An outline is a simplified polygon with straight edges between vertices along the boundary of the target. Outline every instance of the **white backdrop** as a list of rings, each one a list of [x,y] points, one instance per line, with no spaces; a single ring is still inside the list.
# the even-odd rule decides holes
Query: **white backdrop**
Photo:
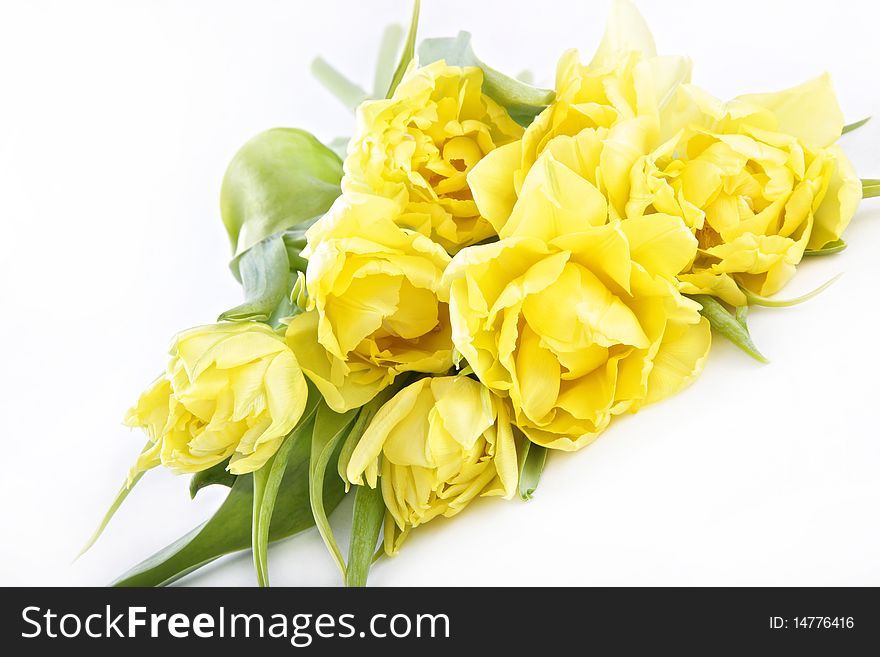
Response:
[[[94,550],[73,565],[72,559],[99,519],[144,441],[121,425],[122,414],[164,365],[169,338],[179,329],[206,322],[240,301],[239,288],[227,271],[228,246],[218,211],[219,186],[226,164],[245,139],[270,126],[300,126],[327,140],[352,132],[352,116],[309,77],[309,61],[320,53],[368,87],[378,40],[386,23],[408,21],[408,0],[63,2],[1,0],[0,5],[0,327],[2,431],[0,584],[102,584],[195,526],[219,504],[224,491],[208,488],[190,503],[185,479],[156,469],[139,484]],[[576,454],[554,454],[533,502],[482,500],[451,521],[441,519],[415,532],[399,557],[376,564],[372,584],[782,585],[880,584],[880,436],[878,430],[880,203],[866,200],[845,237],[851,246],[841,255],[808,261],[784,294],[794,296],[843,271],[843,278],[817,299],[797,308],[755,310],[751,319],[753,336],[772,362],[762,366],[718,339],[703,378],[684,394],[615,423],[597,443]],[[826,70],[831,71],[848,121],[876,113],[878,119],[842,140],[863,177],[880,177],[880,10],[874,1],[737,0],[729,2],[640,0],[661,52],[692,55],[695,81],[722,97],[789,86]],[[425,0],[421,36],[442,36],[469,29],[482,59],[512,74],[530,68],[540,84],[552,84],[555,61],[564,48],[577,46],[589,57],[601,33],[607,1]],[[337,585],[338,573],[313,530],[271,548],[272,583]],[[183,580],[188,584],[251,585],[254,581],[250,558],[245,554],[223,560]],[[333,516],[343,542],[348,504]]]

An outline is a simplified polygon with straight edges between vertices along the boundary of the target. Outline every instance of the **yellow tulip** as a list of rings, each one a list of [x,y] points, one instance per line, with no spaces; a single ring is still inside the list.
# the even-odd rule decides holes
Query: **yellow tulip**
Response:
[[[658,57],[649,29],[631,2],[620,0],[613,5],[603,41],[589,65],[581,65],[577,50],[566,51],[557,65],[556,99],[527,129],[522,139],[496,149],[475,166],[467,178],[479,210],[500,235],[510,234],[504,228],[532,166],[547,152],[591,183],[607,198],[612,218],[622,218],[629,195],[629,172],[635,161],[657,145],[668,107],[679,85],[689,80],[691,65],[686,57]]]
[[[282,339],[265,324],[242,322],[202,326],[182,332],[173,341],[168,369],[142,396],[126,417],[126,425],[146,430],[152,444],[140,457],[128,476],[130,481],[138,473],[161,464],[179,473],[191,473],[207,469],[231,457],[227,470],[234,474],[244,474],[258,469],[276,452],[284,438],[293,430],[302,415],[308,395],[306,382],[294,355]]]
[[[513,234],[496,243],[469,247],[454,257],[444,276],[444,290],[449,294],[453,342],[486,387],[510,398],[516,423],[533,442],[555,449],[575,450],[589,443],[608,425],[612,417],[679,392],[701,372],[711,341],[708,322],[699,315],[700,305],[678,293],[675,276],[694,258],[697,242],[681,219],[664,215],[606,222],[607,212],[596,189],[545,152],[531,172],[511,218],[516,224]]]
[[[411,67],[390,99],[364,102],[357,110],[357,133],[350,143],[344,166],[343,191],[370,193],[401,200],[406,209],[399,222],[422,232],[451,252],[494,235],[492,227],[480,216],[467,183],[467,174],[487,153],[520,137],[523,131],[496,102],[481,93],[483,74],[479,68],[447,66],[442,60],[421,68]]]
[[[636,217],[658,212],[682,217],[699,240],[700,251],[691,269],[680,276],[683,292],[712,294],[735,306],[747,303],[741,287],[763,297],[776,293],[790,280],[806,249],[818,249],[841,236],[856,209],[862,194],[860,180],[835,140],[839,137],[844,122],[827,74],[798,87],[778,93],[744,96],[725,104],[692,86],[682,86],[672,120],[684,126],[677,135],[640,160],[633,169],[627,216]]]
[[[439,516],[451,517],[458,513],[476,497],[498,495],[508,499],[515,493],[518,476],[516,448],[505,404],[480,383],[468,377],[425,377],[402,390],[379,410],[353,452],[347,468],[347,478],[353,483],[375,488],[379,479],[387,512],[385,527],[385,551],[394,554],[410,530]]]
[[[335,411],[340,412],[363,405],[402,372],[445,373],[452,365],[452,348],[447,304],[438,300],[437,291],[449,257],[443,248],[418,232],[401,228],[395,222],[401,209],[396,200],[350,192],[340,197],[328,213],[307,231],[308,246],[303,253],[309,260],[306,275],[309,312],[292,319],[286,339],[309,376]]]

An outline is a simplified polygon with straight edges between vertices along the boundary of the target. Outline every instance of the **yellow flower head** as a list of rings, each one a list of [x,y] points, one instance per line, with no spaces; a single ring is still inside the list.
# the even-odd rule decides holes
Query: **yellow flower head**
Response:
[[[734,305],[742,305],[747,301],[740,287],[763,296],[775,294],[790,280],[806,249],[818,249],[841,236],[861,199],[861,182],[836,141],[844,123],[828,75],[779,93],[745,96],[724,104],[692,86],[681,87],[676,120],[685,126],[676,136],[639,161],[632,171],[630,200],[625,210],[630,217],[659,212],[682,217],[698,238],[700,250],[691,270],[680,276],[684,292],[713,294]]]
[[[401,210],[395,200],[371,195],[348,193],[339,198],[330,211],[307,232],[308,245],[304,253],[309,260],[306,276],[309,311],[292,319],[286,336],[305,372],[321,391],[330,407],[339,412],[363,405],[403,371],[443,373],[452,366],[452,349],[447,304],[438,300],[437,291],[449,257],[443,248],[418,232],[399,227],[394,220]]]
[[[592,61],[582,66],[577,50],[566,51],[557,66],[556,99],[527,129],[522,139],[493,151],[474,168],[467,178],[480,211],[500,235],[531,168],[543,153],[548,152],[589,181],[607,197],[612,218],[622,217],[629,192],[629,172],[633,164],[653,147],[660,134],[661,120],[678,86],[690,78],[690,60],[680,57],[658,57],[650,31],[635,7],[629,1],[621,0],[613,5],[605,35]]]
[[[343,190],[376,194],[390,198],[400,198],[406,208],[398,223],[417,229],[452,252],[493,235],[492,227],[480,216],[467,183],[467,174],[487,153],[520,137],[523,131],[496,102],[481,93],[483,74],[479,68],[447,66],[442,60],[421,68],[411,67],[390,99],[364,102],[357,110],[358,129],[350,144],[344,166]]]
[[[295,357],[282,338],[264,324],[241,322],[198,327],[180,333],[174,340],[166,373],[147,390],[126,416],[126,425],[145,429],[152,444],[139,458],[128,477],[160,464],[180,473],[191,473],[207,469],[231,457],[228,469],[233,475],[256,471],[276,452],[282,441],[295,426],[303,413],[308,394],[306,382]]]
[[[426,377],[403,389],[380,409],[357,445],[348,464],[347,477],[353,483],[375,487],[379,477],[387,512],[385,530],[385,550],[390,554],[396,552],[409,530],[441,515],[450,517],[458,513],[477,496],[499,495],[509,499],[515,492],[518,477],[516,447],[504,402],[478,382],[466,377]]]
[[[699,314],[700,306],[678,293],[675,277],[694,258],[697,242],[680,218],[663,216],[608,222],[604,200],[596,188],[545,153],[531,171],[511,218],[513,234],[497,243],[470,247],[458,253],[448,268],[443,283],[448,290],[454,344],[486,386],[499,394],[510,396],[517,424],[533,442],[552,448],[575,450],[590,442],[606,427],[613,416],[678,392],[700,373],[710,345],[709,325]]]

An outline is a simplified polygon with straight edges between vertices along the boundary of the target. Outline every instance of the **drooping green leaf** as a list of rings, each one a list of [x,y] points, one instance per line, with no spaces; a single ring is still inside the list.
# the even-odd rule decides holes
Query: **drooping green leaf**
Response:
[[[350,80],[328,62],[321,57],[316,57],[312,62],[311,69],[312,75],[338,100],[347,108],[353,111],[365,100],[369,98],[369,94],[357,84]]]
[[[745,315],[736,316],[727,311],[721,303],[713,297],[706,295],[688,295],[702,306],[701,313],[707,319],[714,330],[729,340],[743,351],[762,363],[769,362],[760,352],[752,340],[745,321]]]
[[[327,466],[333,456],[338,454],[339,445],[358,413],[358,409],[354,409],[342,414],[336,413],[324,404],[320,404],[314,423],[311,442],[311,453],[309,473],[311,505],[317,528],[344,579],[346,568],[344,560],[330,526],[322,495]]]
[[[393,74],[385,97],[391,98],[395,90],[403,78],[410,63],[413,59],[415,55],[415,46],[417,35],[420,11],[420,0],[414,0],[413,11],[408,31],[399,62]]]
[[[86,553],[98,540],[106,528],[110,521],[134,487],[141,479],[146,472],[143,471],[136,474],[130,481],[126,481],[121,487],[107,511],[98,526],[84,546],[77,555],[76,560]],[[153,447],[153,441],[147,441],[140,454],[142,454]]]
[[[422,66],[441,59],[451,66],[474,66],[482,69],[484,75],[483,92],[505,108],[514,119],[522,125],[527,125],[548,105],[553,101],[555,95],[553,91],[532,86],[521,81],[503,74],[481,62],[472,49],[470,33],[463,31],[453,38],[436,38],[424,40],[419,47],[419,61]]]
[[[166,585],[224,555],[252,547],[253,475],[240,475],[237,479],[225,501],[209,520],[175,542],[133,568],[114,582],[114,586],[159,586]],[[278,493],[269,533],[269,540],[274,541],[290,536],[313,526],[314,522],[309,499],[308,476],[310,445],[308,440],[300,440],[293,443]],[[333,476],[324,481],[324,506],[328,513],[334,510],[344,496],[343,484]]]
[[[841,252],[847,247],[846,241],[839,239],[827,244],[820,249],[812,250],[804,250],[804,256],[817,256],[828,255]]]
[[[190,480],[189,490],[191,499],[194,499],[199,490],[208,486],[216,484],[231,487],[235,483],[236,476],[227,471],[227,466],[229,461],[228,459],[206,470],[195,473]]]
[[[785,300],[768,298],[756,294],[744,288],[742,290],[750,305],[754,305],[768,307],[789,307],[797,305],[813,298],[829,287],[840,278],[842,274],[838,274],[828,281],[810,292],[795,298]]]
[[[289,272],[288,252],[283,237],[279,235],[273,235],[253,245],[238,259],[240,276],[245,296],[245,302],[219,315],[219,321],[267,321],[272,315],[289,292],[292,281]]]
[[[526,501],[531,499],[538,485],[545,465],[547,454],[547,449],[530,441],[526,438],[523,442],[523,447],[524,453],[521,460],[519,476],[519,493],[521,498]]]
[[[316,409],[321,401],[321,396],[313,386],[309,383],[309,396],[302,416],[295,429],[287,436],[278,450],[262,467],[253,473],[254,490],[252,533],[252,549],[258,586],[269,586],[268,565],[268,548],[270,528],[280,486],[291,455],[298,441],[306,443],[311,435]]]
[[[77,555],[77,559],[86,553],[98,540],[107,526],[130,492],[143,476],[145,472],[139,472],[131,481],[123,484],[98,526],[87,542]]]
[[[225,174],[221,190],[221,214],[229,236],[234,256],[230,266],[238,278],[238,260],[250,247],[275,234],[290,229],[325,213],[341,192],[342,163],[339,157],[310,134],[302,130],[287,128],[277,128],[261,133],[246,143],[234,156]]]
[[[347,587],[362,587],[366,585],[369,571],[373,561],[380,530],[382,526],[385,514],[385,507],[380,487],[372,488],[368,486],[356,486],[351,535],[345,582]]]
[[[860,120],[844,126],[841,134],[846,134],[861,127],[873,118],[869,116]]]
[[[862,179],[863,198],[870,198],[880,196],[880,179]]]

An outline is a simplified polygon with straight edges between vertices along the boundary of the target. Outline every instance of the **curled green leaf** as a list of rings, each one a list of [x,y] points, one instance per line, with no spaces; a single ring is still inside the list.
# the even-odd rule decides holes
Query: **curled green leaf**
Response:
[[[234,256],[230,265],[234,274],[239,278],[239,258],[252,246],[273,235],[293,228],[324,214],[341,193],[342,163],[338,156],[309,133],[298,129],[276,128],[261,133],[250,140],[236,153],[228,167],[223,180],[220,197],[221,213],[230,241]]]
[[[199,490],[208,486],[217,484],[232,488],[237,476],[232,474],[226,469],[230,459],[228,459],[206,470],[199,471],[193,475],[190,481],[189,490],[191,499],[194,499]]]
[[[769,362],[760,352],[752,340],[745,321],[745,315],[741,315],[739,319],[726,310],[722,304],[715,298],[707,295],[694,295],[689,296],[703,307],[700,312],[708,320],[713,330],[722,335],[746,353],[756,360],[763,363]]]
[[[839,239],[828,243],[819,249],[811,250],[804,250],[804,256],[818,256],[829,255],[843,251],[847,246],[846,241]]]
[[[754,294],[754,293],[744,288],[741,289],[748,301],[752,305],[768,307],[789,307],[797,305],[815,297],[829,287],[840,278],[842,274],[838,274],[817,288],[810,292],[795,298],[786,300],[781,300],[773,299]]]
[[[352,520],[351,540],[349,548],[348,563],[345,578],[346,587],[365,587],[371,565],[375,560],[374,554],[385,514],[385,506],[380,487],[372,488],[368,486],[354,486],[356,490]]]
[[[239,258],[239,271],[245,297],[245,302],[221,314],[218,320],[241,321],[267,321],[288,293],[291,283],[288,253],[282,235],[274,235],[255,244]]]

